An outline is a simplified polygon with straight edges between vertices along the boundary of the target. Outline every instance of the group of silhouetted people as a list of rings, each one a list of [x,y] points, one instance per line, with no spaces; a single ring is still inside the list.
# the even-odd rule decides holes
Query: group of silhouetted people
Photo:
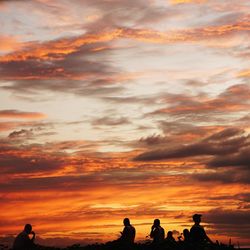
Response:
[[[149,236],[152,240],[151,245],[156,248],[159,246],[167,245],[170,248],[177,249],[180,244],[176,244],[181,242],[182,247],[180,248],[189,250],[190,249],[200,249],[209,244],[212,245],[213,243],[206,233],[204,229],[200,224],[201,220],[201,214],[194,214],[193,217],[194,224],[190,230],[186,229],[183,230],[182,236],[178,237],[178,241],[177,242],[173,236],[173,232],[169,230],[165,239],[165,231],[163,227],[161,227],[159,219],[155,219],[151,228],[151,232],[150,232]],[[130,224],[130,220],[126,217],[123,221],[124,225],[124,229],[121,233],[121,237],[116,241],[123,245],[130,246],[134,244],[134,242],[136,231],[134,227]]]
[[[204,229],[200,224],[201,220],[201,214],[194,214],[193,217],[194,224],[189,231],[188,229],[184,229],[182,234],[179,236],[177,241],[174,239],[172,231],[168,231],[166,238],[165,236],[165,232],[163,227],[161,227],[159,219],[155,219],[151,228],[149,236],[152,240],[150,247],[152,249],[173,249],[194,250],[203,249],[207,245],[213,245],[213,243],[206,233]],[[35,233],[32,229],[32,226],[30,224],[26,224],[23,231],[15,238],[13,245],[13,250],[33,250],[35,246],[34,242],[35,238]],[[112,242],[116,246],[115,249],[119,249],[121,246],[124,249],[133,249],[136,233],[135,227],[130,224],[129,218],[126,218],[123,220],[124,228],[119,239]]]

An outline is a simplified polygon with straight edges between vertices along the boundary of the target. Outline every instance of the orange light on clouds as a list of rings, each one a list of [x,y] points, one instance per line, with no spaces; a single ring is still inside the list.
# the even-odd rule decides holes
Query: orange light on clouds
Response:
[[[1,39],[0,48],[0,53],[4,53],[4,54],[13,52],[20,49],[25,45],[19,41],[18,40],[18,39],[12,36],[6,36],[0,35],[0,41]]]
[[[246,69],[247,70],[244,70],[238,73],[238,77],[249,78],[250,76],[250,70]]]
[[[46,114],[35,112],[25,112],[14,110],[4,110],[0,111],[0,118],[13,119],[43,119],[47,117]]]
[[[59,245],[72,245],[78,242],[85,244],[118,239],[123,226],[123,218],[129,217],[137,232],[136,241],[145,240],[155,218],[159,218],[166,231],[176,230],[175,238],[186,228],[191,228],[193,213],[203,213],[202,222],[212,240],[223,240],[226,244],[229,237],[234,242],[250,244],[246,236],[250,229],[249,220],[249,106],[250,90],[247,81],[250,75],[247,60],[249,56],[249,7],[245,0],[240,0],[232,6],[223,1],[190,0],[148,1],[83,1],[37,0],[29,3],[6,1],[0,3],[0,22],[2,26],[0,65],[0,184],[1,212],[0,238],[9,235],[15,236],[26,223],[31,223],[38,236],[38,244]]]
[[[173,4],[178,4],[191,3],[195,4],[196,3],[204,3],[208,1],[206,0],[171,0],[170,2]]]

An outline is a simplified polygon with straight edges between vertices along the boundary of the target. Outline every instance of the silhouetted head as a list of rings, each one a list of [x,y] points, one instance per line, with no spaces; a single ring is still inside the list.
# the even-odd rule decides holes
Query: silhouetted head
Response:
[[[190,233],[188,229],[184,229],[183,231],[183,235],[185,239],[189,239]]]
[[[172,231],[168,231],[167,236],[167,238],[172,238],[173,236],[173,232]]]
[[[155,219],[154,222],[154,226],[160,226],[160,220],[159,219]]]
[[[130,222],[129,218],[124,218],[123,222],[124,226],[129,226],[130,224]]]
[[[203,215],[199,214],[194,214],[193,217],[193,221],[198,224],[201,222],[201,216]]]
[[[31,224],[26,224],[24,228],[24,231],[28,234],[30,234],[32,230],[32,228]]]

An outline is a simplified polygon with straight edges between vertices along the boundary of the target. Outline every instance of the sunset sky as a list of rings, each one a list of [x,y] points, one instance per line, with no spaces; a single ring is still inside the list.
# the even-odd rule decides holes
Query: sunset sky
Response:
[[[250,246],[250,77],[250,0],[15,0],[0,0],[0,236],[4,240],[21,232],[25,223],[31,223],[38,235],[38,242],[50,245],[99,242],[116,239],[123,227],[122,222],[124,217],[129,217],[137,230],[136,241],[145,240],[154,219],[159,218],[165,231],[176,230],[174,237],[192,225],[192,214],[201,212],[203,224],[210,238],[228,243],[230,237],[233,243]]]

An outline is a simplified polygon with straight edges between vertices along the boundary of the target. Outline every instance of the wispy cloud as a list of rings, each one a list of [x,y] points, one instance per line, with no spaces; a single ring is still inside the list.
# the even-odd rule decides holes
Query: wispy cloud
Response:
[[[42,119],[46,118],[46,115],[42,113],[36,112],[28,112],[17,110],[0,110],[0,118],[21,119]]]
[[[202,114],[211,113],[216,114],[217,112],[224,113],[225,111],[230,112],[235,112],[247,110],[249,108],[249,104],[248,100],[250,95],[250,87],[246,84],[241,84],[237,85],[234,85],[228,88],[223,92],[214,98],[203,94],[201,95],[193,96],[182,94],[165,95],[165,102],[169,104],[169,107],[155,111],[154,114],[168,114],[175,115],[195,114],[204,113]]]

